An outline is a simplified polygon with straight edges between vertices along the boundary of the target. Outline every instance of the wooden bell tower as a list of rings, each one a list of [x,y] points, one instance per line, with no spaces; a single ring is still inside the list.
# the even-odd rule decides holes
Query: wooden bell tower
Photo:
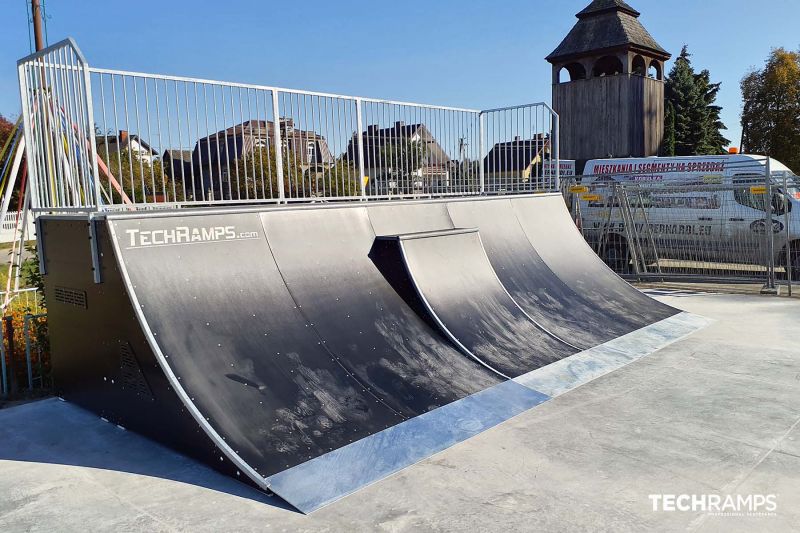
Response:
[[[671,56],[653,38],[639,21],[640,13],[622,0],[595,0],[577,15],[578,21],[560,45],[546,58],[553,66],[553,107],[560,117],[561,144],[560,152],[562,159],[576,159],[579,172],[588,159],[610,157],[637,157],[657,155],[664,132],[664,64]]]

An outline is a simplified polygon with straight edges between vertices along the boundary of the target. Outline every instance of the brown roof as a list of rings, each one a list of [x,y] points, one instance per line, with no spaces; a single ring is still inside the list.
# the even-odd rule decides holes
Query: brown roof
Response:
[[[637,18],[641,14],[625,2],[621,0],[595,0],[575,16],[579,18],[584,18],[591,14],[606,11],[614,11],[618,9],[626,12]]]
[[[577,15],[579,20],[562,42],[546,59],[551,62],[559,61],[570,57],[583,55],[617,47],[639,48],[663,59],[668,59],[671,55],[660,46],[638,20],[640,13],[622,0],[595,0]]]

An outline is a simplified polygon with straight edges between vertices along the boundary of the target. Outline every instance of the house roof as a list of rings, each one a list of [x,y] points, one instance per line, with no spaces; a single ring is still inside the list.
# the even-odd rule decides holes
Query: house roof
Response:
[[[549,138],[545,138],[540,134],[532,139],[523,139],[516,138],[512,141],[496,143],[484,159],[484,169],[489,172],[500,172],[523,171],[538,160],[542,152],[549,150]]]
[[[181,160],[185,162],[191,162],[192,158],[193,150],[188,150],[168,149],[164,151],[162,159],[167,160]]]
[[[135,141],[141,148],[148,151],[153,155],[158,156],[158,152],[145,141],[135,134],[130,134],[125,131],[120,131],[119,135],[96,135],[96,146],[99,148],[106,145],[107,142],[109,146],[119,144],[120,149],[130,145],[130,141]]]
[[[366,167],[374,167],[382,165],[384,147],[410,141],[416,136],[420,141],[425,143],[426,149],[422,163],[426,166],[433,166],[446,164],[450,158],[425,125],[421,123],[407,124],[399,120],[393,126],[381,129],[376,125],[369,125],[366,131],[361,132],[362,142]],[[358,162],[358,152],[354,143],[358,136],[348,143],[347,155],[353,162]]]
[[[224,136],[247,135],[261,137],[272,136],[274,129],[274,121],[255,120],[251,119],[244,122],[201,138],[197,142]],[[290,136],[325,140],[324,136],[309,130],[303,130],[295,128],[292,119],[280,118],[281,136]],[[287,130],[292,132],[287,134]]]
[[[637,18],[641,14],[622,0],[595,0],[577,15],[578,21],[558,47],[546,58],[551,63],[571,57],[592,54],[607,49],[621,47],[639,48],[665,60],[671,55],[659,45]]]

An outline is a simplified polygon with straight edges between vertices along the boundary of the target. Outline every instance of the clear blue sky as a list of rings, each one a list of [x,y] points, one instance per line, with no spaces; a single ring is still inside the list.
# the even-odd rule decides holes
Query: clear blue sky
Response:
[[[272,0],[138,0],[134,2],[87,0],[46,0],[50,43],[72,35],[93,66],[210,78],[438,104],[485,108],[550,99],[550,68],[543,58],[554,49],[576,21],[574,17],[590,0],[407,0],[400,2],[341,0],[276,1]],[[740,101],[739,80],[751,66],[761,66],[772,47],[800,48],[800,0],[629,0],[643,15],[640,19],[662,46],[676,56],[684,43],[689,45],[696,68],[709,68],[713,80],[723,83],[720,98],[729,138],[738,145]],[[2,0],[3,30],[0,34],[0,113],[16,117],[19,107],[15,60],[29,52],[25,0]]]

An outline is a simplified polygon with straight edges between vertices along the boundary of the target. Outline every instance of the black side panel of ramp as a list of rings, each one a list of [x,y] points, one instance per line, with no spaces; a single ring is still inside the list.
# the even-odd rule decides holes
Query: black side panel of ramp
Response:
[[[513,378],[573,354],[578,350],[543,329],[521,310],[499,281],[485,253],[477,230],[448,230],[440,232],[409,234],[396,237],[410,277],[431,314],[453,341],[466,352],[507,377]]]
[[[643,327],[679,313],[676,309],[658,302],[637,290],[619,277],[599,259],[582,237],[571,219],[563,199],[559,194],[549,196],[512,198],[511,203],[523,230],[538,253],[554,273],[578,293],[591,299],[603,310],[613,316],[625,316],[638,327]]]
[[[40,238],[46,247],[44,257],[47,273],[44,277],[55,392],[61,397],[96,413],[110,422],[141,433],[210,465],[223,473],[236,477],[237,468],[228,460],[221,461],[219,448],[190,416],[159,364],[141,327],[126,291],[114,254],[114,250],[104,221],[95,223],[98,249],[102,258],[100,269],[103,283],[95,284],[93,277],[88,225],[86,218],[63,219],[46,217],[42,219]]]
[[[384,403],[404,417],[413,417],[481,390],[498,382],[498,377],[450,347],[446,339],[422,320],[392,287],[370,257],[375,239],[365,208],[344,207],[324,210],[302,210],[263,213],[262,217],[272,251],[286,283],[306,321],[340,362]]]
[[[623,313],[611,314],[603,311],[599,304],[572,290],[548,267],[533,247],[524,232],[508,199],[495,199],[482,201],[453,201],[446,204],[451,218],[457,227],[476,227],[497,276],[519,306],[538,323],[561,338],[581,348],[589,348],[630,332],[639,327],[635,320]]]
[[[284,285],[267,245],[258,213],[205,216],[123,219],[110,222],[132,300],[139,309],[141,322],[166,373],[171,376],[188,409],[225,454],[256,481],[396,424],[403,418],[383,404],[349,373],[313,334]]]

